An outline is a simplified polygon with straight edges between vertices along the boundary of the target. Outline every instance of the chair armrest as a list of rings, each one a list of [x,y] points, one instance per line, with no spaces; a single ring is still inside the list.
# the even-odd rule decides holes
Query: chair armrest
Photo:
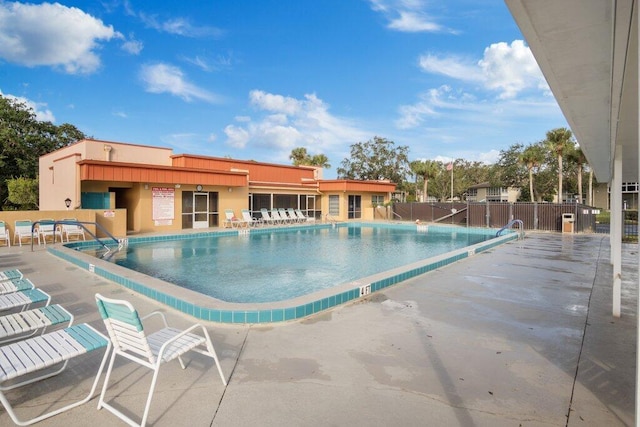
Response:
[[[188,334],[192,331],[199,328],[203,329],[204,337],[208,339],[208,334],[204,328],[204,326],[200,324],[195,324],[190,327],[184,330],[175,336],[165,342],[160,349],[158,355],[158,360],[162,360],[162,357],[166,349],[166,347],[183,336]]]
[[[164,326],[164,327],[168,327],[168,324],[165,316],[164,313],[163,313],[159,311],[154,311],[142,317],[141,316],[141,320],[145,320],[153,316],[160,316],[162,319]]]

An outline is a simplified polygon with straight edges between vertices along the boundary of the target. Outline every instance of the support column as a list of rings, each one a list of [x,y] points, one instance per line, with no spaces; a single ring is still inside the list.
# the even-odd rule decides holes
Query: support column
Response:
[[[622,145],[615,145],[613,176],[610,191],[611,199],[610,236],[611,258],[611,262],[613,266],[613,280],[612,313],[614,317],[620,317],[621,313],[621,252],[622,228],[623,224],[622,217],[622,183],[621,179],[622,169]]]

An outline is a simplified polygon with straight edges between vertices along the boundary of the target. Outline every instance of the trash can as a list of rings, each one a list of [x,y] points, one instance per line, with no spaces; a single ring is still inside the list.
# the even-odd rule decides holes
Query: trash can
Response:
[[[565,233],[574,233],[574,229],[575,217],[573,213],[566,213],[562,214],[562,232]]]

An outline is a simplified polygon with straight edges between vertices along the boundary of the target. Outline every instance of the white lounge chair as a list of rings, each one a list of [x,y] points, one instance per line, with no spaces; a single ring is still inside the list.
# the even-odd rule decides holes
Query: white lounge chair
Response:
[[[68,221],[60,223],[62,233],[62,237],[65,238],[68,243],[70,241],[70,237],[75,236],[79,241],[81,236],[83,241],[86,240],[84,229],[81,225],[77,223],[77,218],[66,218],[61,221]]]
[[[4,241],[6,242],[6,246],[10,247],[11,245],[11,241],[9,229],[7,227],[5,222],[4,221],[0,221],[0,241]]]
[[[104,367],[111,345],[107,338],[87,324],[80,324],[61,330],[52,332],[9,344],[0,347],[0,401],[13,421],[20,426],[30,425],[84,404],[92,398],[97,386],[100,375]],[[104,356],[88,395],[83,399],[25,421],[19,419],[8,399],[4,392],[51,377],[60,373],[65,369],[69,361],[78,356],[103,348],[106,347]],[[25,380],[5,385],[7,381],[19,379],[26,376]],[[49,368],[61,364],[60,368],[53,372]],[[34,378],[32,374],[43,370],[47,370]],[[22,399],[28,398],[29,394],[23,394]],[[75,378],[69,378],[70,382]]]
[[[315,221],[315,218],[307,216],[299,209],[296,209],[295,212],[298,217],[301,221],[305,222],[311,222]]]
[[[237,218],[234,213],[232,209],[226,209],[225,212],[225,219],[223,223],[223,227],[232,227],[230,228],[246,227],[249,225],[248,224],[245,220]]]
[[[6,270],[0,271],[0,281],[2,281],[14,279],[22,279],[23,277],[23,273],[18,269],[10,269]]]
[[[32,304],[44,303],[41,305],[48,306],[51,300],[51,296],[36,287],[35,289],[31,289],[0,295],[0,315],[5,311],[23,311],[28,310]]]
[[[52,243],[56,243],[56,239],[59,235],[61,243],[63,241],[62,234],[60,228],[56,227],[54,219],[48,218],[44,219],[38,219],[38,233],[39,237],[46,247],[47,237],[51,237]]]
[[[26,278],[19,279],[13,279],[2,281],[0,281],[0,295],[33,289],[35,288],[34,284],[30,280]]]
[[[292,208],[287,208],[287,213],[291,219],[292,222],[297,223],[301,222],[300,218],[296,215],[295,210]]]
[[[283,208],[279,208],[278,211],[280,215],[280,216],[284,221],[284,223],[289,224],[293,223],[294,221],[287,213],[287,211]]]
[[[149,392],[140,425],[145,426],[160,366],[177,358],[184,370],[185,366],[181,356],[189,351],[194,351],[214,359],[222,382],[226,387],[226,381],[213,345],[207,331],[202,325],[196,324],[183,331],[168,326],[164,315],[160,312],[154,312],[142,318],[128,301],[107,298],[96,293],[96,302],[107,329],[110,338],[113,344],[113,349],[97,408],[105,408],[122,420],[131,425],[138,425],[135,421],[111,405],[105,402],[105,397],[116,356],[121,356],[148,368],[154,371]],[[164,323],[164,327],[160,330],[147,336],[141,321],[154,315],[160,316]]]
[[[66,323],[68,328],[73,322],[73,315],[59,305],[55,304],[21,312],[0,316],[0,342],[5,343],[17,340],[21,340],[34,335],[39,331],[42,335],[49,327]]]
[[[249,210],[247,209],[242,209],[241,211],[243,219],[249,226],[253,227],[257,227],[261,225],[262,225],[262,221],[252,217]]]
[[[39,233],[33,230],[33,224],[31,220],[16,220],[14,224],[14,245],[18,242],[21,247],[24,239],[29,239],[29,242],[32,242],[35,237],[40,245],[40,240]]]
[[[275,224],[285,224],[285,220],[287,219],[281,217],[281,216],[279,213],[278,209],[272,209],[270,213],[270,214],[273,219]]]
[[[268,225],[272,225],[276,224],[276,220],[270,215],[268,210],[266,208],[262,208],[260,211],[262,216],[263,223]]]

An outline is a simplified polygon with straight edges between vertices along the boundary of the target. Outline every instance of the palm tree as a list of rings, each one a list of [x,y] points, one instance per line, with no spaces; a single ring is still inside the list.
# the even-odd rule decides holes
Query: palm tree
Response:
[[[533,173],[533,169],[539,166],[544,160],[544,154],[540,145],[536,144],[527,147],[519,156],[518,161],[526,166],[528,170],[529,178],[529,187],[531,202],[535,202],[534,196]]]
[[[303,163],[309,156],[305,147],[298,147],[293,149],[292,149],[291,153],[289,157],[290,160],[293,160],[293,165],[297,166],[305,163]]]
[[[572,132],[566,128],[556,128],[546,133],[546,140],[545,142],[550,151],[554,152],[557,156],[558,162],[558,202],[562,204],[563,196],[563,190],[562,186],[563,180],[563,155],[571,145]]]
[[[584,166],[587,163],[587,159],[580,147],[576,146],[574,150],[570,152],[570,159],[577,164],[577,181],[578,199],[581,204],[583,199],[582,178]]]
[[[311,157],[309,165],[316,166],[320,166],[324,168],[330,168],[331,166],[329,162],[329,160],[327,156],[323,154],[318,154]]]
[[[430,179],[434,179],[437,177],[439,170],[439,164],[437,161],[429,160],[417,160],[410,163],[410,168],[414,174],[423,178],[423,202],[426,202],[428,199],[428,183]]]

